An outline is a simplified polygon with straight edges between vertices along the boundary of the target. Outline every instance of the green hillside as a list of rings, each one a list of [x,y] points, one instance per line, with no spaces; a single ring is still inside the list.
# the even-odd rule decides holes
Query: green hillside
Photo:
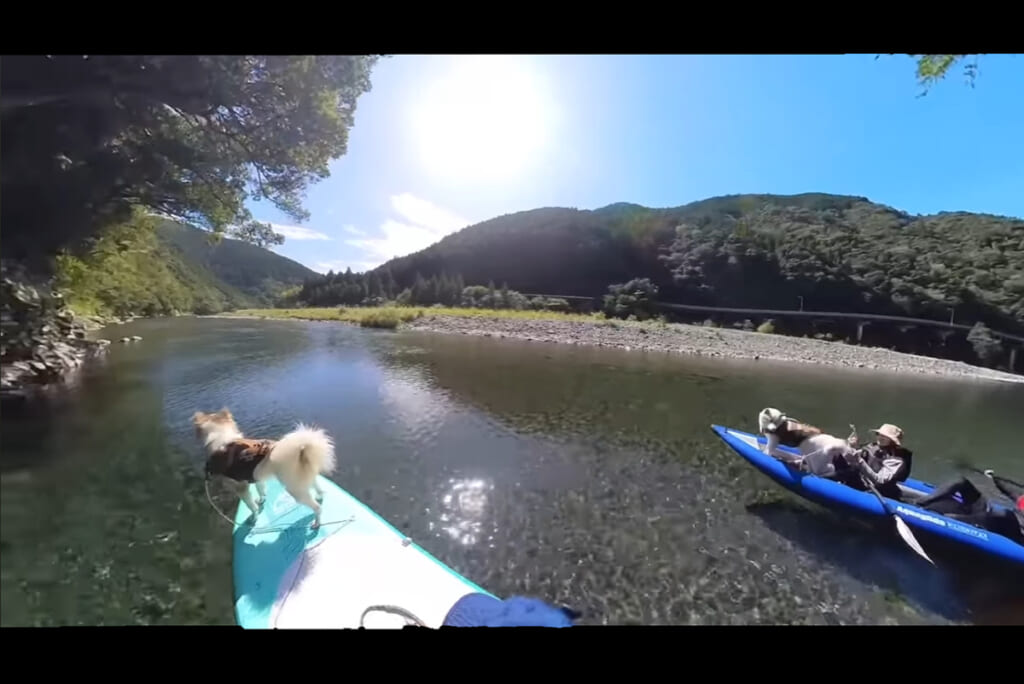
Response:
[[[163,315],[188,312],[204,314],[268,304],[285,289],[299,285],[307,278],[318,275],[298,263],[251,244],[225,239],[216,244],[209,242],[210,234],[199,229],[150,216],[137,215],[129,222],[111,227],[79,254],[64,252],[57,258],[57,285],[67,293],[71,306],[80,314],[122,315]]]
[[[464,229],[419,252],[387,262],[373,272],[385,281],[393,277],[400,288],[411,287],[418,277],[460,276],[467,283],[499,283],[524,293],[598,296],[607,292],[608,285],[646,276],[659,286],[661,300],[718,306],[792,308],[801,296],[807,309],[905,315],[945,319],[954,305],[959,320],[980,320],[1003,331],[1024,331],[1024,220],[958,211],[918,217],[858,197],[821,194],[792,195],[740,195],[717,197],[674,208],[653,209],[620,202],[594,211],[547,207],[499,217]]]
[[[297,262],[251,243],[225,238],[214,244],[209,241],[210,233],[174,221],[159,220],[156,229],[157,235],[165,242],[177,248],[187,261],[195,267],[201,267],[211,273],[222,282],[239,290],[262,304],[269,305],[284,290],[302,284],[305,279],[319,277],[317,273]]]

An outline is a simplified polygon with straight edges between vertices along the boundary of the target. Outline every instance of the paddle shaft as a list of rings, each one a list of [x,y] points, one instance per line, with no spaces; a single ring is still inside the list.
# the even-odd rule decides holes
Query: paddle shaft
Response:
[[[896,515],[888,506],[884,498],[877,489],[874,483],[868,477],[861,477],[873,494],[877,497],[885,512],[891,515],[896,516]]]
[[[1003,476],[993,474],[988,476],[984,471],[980,471],[977,469],[972,468],[975,472],[979,472],[983,475],[987,476],[994,480],[998,479],[1008,483],[1017,487],[1024,488],[1024,484],[1022,484],[1011,479]]]
[[[991,479],[999,479],[1012,485],[1024,488],[1024,484],[1003,476],[994,474],[990,475],[983,470],[967,464],[960,464],[960,467],[985,476]]]
[[[873,483],[869,478],[862,476],[862,479],[877,498],[882,506],[884,511],[893,517],[896,523],[898,532],[906,544],[919,555],[933,564],[935,564],[924,551],[919,542],[913,534],[908,525],[902,520],[898,514],[891,510],[884,498]]]

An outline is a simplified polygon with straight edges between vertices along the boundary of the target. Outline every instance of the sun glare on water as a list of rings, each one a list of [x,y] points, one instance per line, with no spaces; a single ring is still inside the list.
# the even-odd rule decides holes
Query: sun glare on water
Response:
[[[412,104],[412,127],[420,161],[425,171],[440,180],[461,184],[475,182],[490,183],[516,180],[540,162],[540,158],[549,142],[553,113],[552,103],[536,70],[527,59],[510,56],[476,56],[457,59],[451,69],[426,87],[421,98]]]

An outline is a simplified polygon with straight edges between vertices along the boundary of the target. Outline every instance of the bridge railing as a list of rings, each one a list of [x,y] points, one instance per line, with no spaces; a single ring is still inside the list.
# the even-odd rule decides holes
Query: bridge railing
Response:
[[[863,321],[874,321],[898,323],[970,331],[973,326],[930,319],[924,319],[911,317],[860,313],[782,309],[761,309],[722,307],[714,307],[666,303],[657,303],[658,307],[675,310],[698,311],[741,314],[852,319]],[[993,336],[1024,343],[1024,337],[994,330],[989,330]]]
[[[672,303],[668,302],[655,302],[655,307],[672,310],[717,313],[728,313],[761,316],[782,316],[793,317],[853,319],[860,321],[874,321],[936,327],[945,329],[969,331],[974,326],[963,324],[904,316],[828,311],[817,311],[790,309],[772,309],[721,307]],[[560,298],[570,302],[590,300],[596,308],[600,308],[602,301],[600,297],[542,294],[523,294],[529,297]],[[1024,337],[991,329],[991,334],[996,337],[1024,344]]]

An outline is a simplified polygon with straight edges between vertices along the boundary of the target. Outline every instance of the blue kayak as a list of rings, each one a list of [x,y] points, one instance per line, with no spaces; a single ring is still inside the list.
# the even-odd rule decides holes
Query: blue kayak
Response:
[[[785,488],[809,500],[827,507],[865,516],[886,517],[890,515],[871,491],[863,492],[829,479],[802,472],[763,452],[765,437],[716,425],[711,425],[712,430],[733,450],[760,471]],[[929,533],[953,542],[966,545],[995,557],[1024,564],[1024,546],[1006,537],[921,508],[907,502],[887,499],[891,509],[916,531]],[[900,487],[908,501],[927,495],[934,489],[933,485],[909,477]],[[779,446],[780,450],[799,455],[799,450]]]

